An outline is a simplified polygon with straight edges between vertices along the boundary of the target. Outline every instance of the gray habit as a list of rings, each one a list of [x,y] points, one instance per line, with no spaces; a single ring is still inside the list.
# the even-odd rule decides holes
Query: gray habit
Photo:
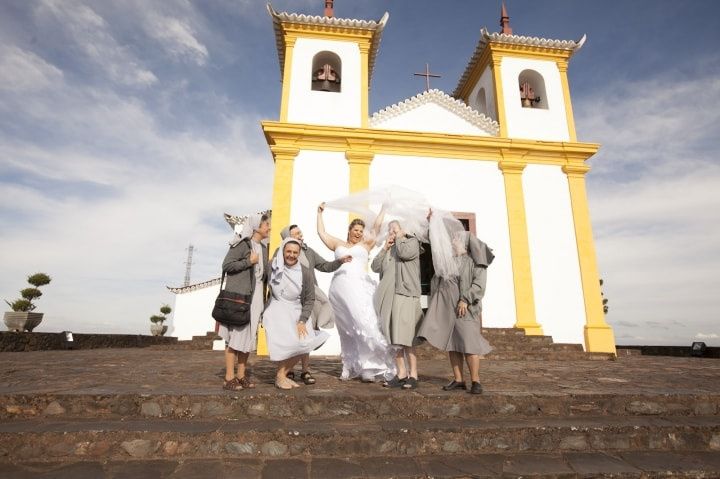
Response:
[[[412,346],[416,336],[417,328],[422,319],[422,311],[420,303],[420,267],[419,260],[421,249],[419,241],[413,235],[397,239],[394,245],[388,250],[383,249],[374,259],[371,265],[373,271],[380,274],[380,282],[374,296],[374,305],[380,321],[380,328],[388,343],[397,346]]]
[[[425,318],[418,332],[418,339],[426,340],[435,347],[442,350],[470,354],[485,355],[494,349],[481,334],[481,321],[482,301],[485,291],[487,272],[486,268],[482,266],[475,266],[474,260],[469,255],[463,255],[458,258],[460,265],[460,278],[447,280],[436,276],[432,278],[431,289],[431,296]],[[458,317],[456,312],[458,301],[461,299],[468,304],[468,310],[463,318]]]

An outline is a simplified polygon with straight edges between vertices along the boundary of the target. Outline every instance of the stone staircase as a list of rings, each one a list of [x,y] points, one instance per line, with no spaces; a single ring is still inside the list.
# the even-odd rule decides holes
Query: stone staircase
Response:
[[[137,378],[130,385],[125,377],[99,385],[97,379],[119,365],[110,352],[89,351],[75,360],[66,351],[64,370],[48,371],[53,380],[34,383],[35,392],[19,386],[0,393],[0,477],[158,477],[162,478],[243,477],[259,478],[474,477],[720,477],[720,386],[720,366],[712,360],[670,359],[670,364],[637,356],[604,363],[590,360],[501,361],[487,360],[482,364],[486,392],[479,396],[440,390],[448,375],[446,360],[425,359],[420,362],[420,387],[414,391],[390,391],[376,384],[337,380],[340,362],[332,357],[313,361],[318,384],[286,392],[272,388],[273,363],[256,359],[253,374],[259,380],[257,389],[234,392],[220,391],[218,374],[223,354],[203,351],[145,351],[130,359],[130,350],[121,350],[127,377]],[[95,364],[102,370],[78,383],[58,381],[66,374],[82,374],[81,364]],[[11,384],[20,363],[6,363]],[[48,364],[61,363],[54,358],[47,358]],[[156,369],[141,369],[150,362]]]
[[[574,344],[554,343],[551,336],[534,336],[526,335],[524,330],[515,328],[483,328],[482,333],[495,349],[487,355],[485,359],[498,360],[531,360],[535,361],[554,360],[615,360],[615,355],[607,353],[585,352],[581,344]],[[417,355],[423,359],[447,359],[447,353],[437,350],[426,342],[417,348]]]

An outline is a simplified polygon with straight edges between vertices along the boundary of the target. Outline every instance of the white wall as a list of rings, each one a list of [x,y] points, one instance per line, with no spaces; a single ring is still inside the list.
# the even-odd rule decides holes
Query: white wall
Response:
[[[357,43],[316,39],[300,38],[296,41],[293,51],[291,83],[288,107],[288,122],[351,127],[361,127],[361,65],[359,48]],[[322,51],[331,51],[338,55],[342,61],[341,92],[337,93],[333,92],[313,91],[311,85],[313,56]]]
[[[395,117],[390,118],[374,126],[376,128],[395,130],[408,131],[433,132],[455,134],[463,134],[479,136],[490,136],[487,132],[455,114],[437,103],[429,102]]]
[[[504,57],[501,62],[503,90],[507,125],[508,137],[556,141],[569,141],[569,137],[564,99],[559,72],[555,63],[550,61],[535,60],[511,57]],[[521,107],[518,78],[521,72],[527,69],[534,70],[544,77],[548,109],[530,108]]]
[[[495,98],[494,85],[491,68],[486,67],[480,76],[478,81],[471,91],[468,101],[469,106],[478,111],[482,112],[477,103],[477,97],[478,93],[481,88],[485,88],[487,111],[486,115],[496,121],[497,121],[497,112]]]
[[[428,200],[442,209],[459,212],[476,213],[476,235],[492,248],[496,257],[488,272],[487,294],[483,303],[483,325],[489,327],[512,327],[515,322],[514,286],[512,274],[507,216],[503,177],[495,162],[400,156],[377,155],[371,164],[370,179],[371,187],[389,186],[396,184],[425,194]]]
[[[526,210],[533,284],[537,322],[542,325],[544,333],[553,337],[554,342],[571,343],[584,343],[583,327],[586,321],[575,234],[567,178],[559,166],[541,165],[528,165],[523,173],[523,186]]]
[[[215,321],[211,315],[212,309],[220,288],[220,284],[184,293],[176,294],[172,322],[168,329],[168,335],[176,336],[180,340],[189,340],[196,335],[200,336],[215,330]]]

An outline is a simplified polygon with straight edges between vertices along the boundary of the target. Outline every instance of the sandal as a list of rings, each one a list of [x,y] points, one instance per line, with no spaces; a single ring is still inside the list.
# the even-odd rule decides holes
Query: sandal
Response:
[[[295,379],[295,375],[294,371],[289,371],[286,375],[287,378],[291,380],[293,380]]]
[[[255,388],[255,384],[254,383],[250,381],[248,376],[244,376],[243,378],[236,378],[238,382],[241,386],[242,388],[251,389]]]
[[[238,391],[243,389],[243,386],[238,378],[234,377],[236,378],[234,378],[230,380],[224,380],[223,389],[226,390],[234,391]]]
[[[316,379],[310,374],[311,373],[307,371],[302,373],[301,372],[300,378],[304,383],[306,385],[312,385],[316,383]]]
[[[407,377],[403,378],[400,378],[396,375],[391,379],[387,381],[383,384],[384,387],[391,388],[400,388],[404,385],[408,378]]]

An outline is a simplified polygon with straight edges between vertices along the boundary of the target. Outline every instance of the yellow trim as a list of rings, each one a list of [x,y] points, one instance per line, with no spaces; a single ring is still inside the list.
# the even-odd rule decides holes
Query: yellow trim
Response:
[[[334,40],[348,42],[363,42],[369,45],[374,35],[374,31],[338,27],[334,27],[319,25],[315,26],[324,28],[308,28],[314,25],[293,25],[283,24],[284,34],[286,38],[292,36],[297,37],[328,40]]]
[[[593,352],[603,352],[616,354],[614,334],[612,328],[606,323],[603,309],[599,278],[585,183],[585,174],[591,169],[576,159],[573,163],[562,167],[568,178],[571,206],[573,217],[581,279],[584,295],[584,301],[586,317],[586,325],[584,330],[586,350]]]
[[[292,65],[294,46],[296,41],[296,37],[286,37],[285,42],[285,48],[284,65],[282,85],[281,103],[280,110],[280,122],[288,122],[288,112],[290,95],[291,81]]]
[[[262,127],[269,145],[282,145],[304,150],[310,150],[344,152],[350,149],[366,149],[375,154],[448,158],[487,161],[500,161],[504,159],[503,150],[516,156],[514,160],[527,164],[540,164],[561,166],[569,164],[567,155],[584,160],[596,153],[599,148],[599,144],[544,141],[435,133],[343,127],[264,121]]]
[[[361,94],[360,123],[362,128],[367,128],[369,119],[369,60],[370,42],[358,44],[360,51],[361,71],[361,75],[360,96]]]
[[[280,232],[282,228],[290,223],[290,216],[294,163],[294,159],[300,151],[296,148],[283,146],[273,145],[270,146],[275,162],[274,179],[272,201],[272,228],[270,238],[270,251],[274,251],[281,243]]]
[[[344,153],[349,165],[349,190],[351,194],[360,191],[365,190],[369,188],[369,178],[370,166],[375,154],[368,150],[349,150]]]
[[[524,329],[527,335],[543,335],[542,327],[536,321],[529,246],[522,179],[522,172],[527,164],[517,160],[521,158],[507,152],[507,160],[499,162],[498,167],[503,173],[506,197],[512,268],[513,272],[516,314],[516,320],[515,327]]]
[[[575,142],[577,139],[574,119],[569,84],[567,73],[568,63],[565,59],[565,61],[558,61],[557,65],[560,75],[561,83],[565,105],[568,133],[570,141]]]
[[[505,138],[508,136],[506,115],[505,108],[505,103],[502,80],[501,67],[502,58],[492,58],[492,68],[493,80],[495,91],[495,101],[499,127],[499,136]]]
[[[509,44],[489,43],[487,48],[491,51],[494,58],[507,56],[511,56],[521,58],[529,58],[533,57],[550,61],[558,61],[562,60],[566,61],[571,57],[574,52],[573,50],[568,50],[538,46],[534,46],[515,44]]]

